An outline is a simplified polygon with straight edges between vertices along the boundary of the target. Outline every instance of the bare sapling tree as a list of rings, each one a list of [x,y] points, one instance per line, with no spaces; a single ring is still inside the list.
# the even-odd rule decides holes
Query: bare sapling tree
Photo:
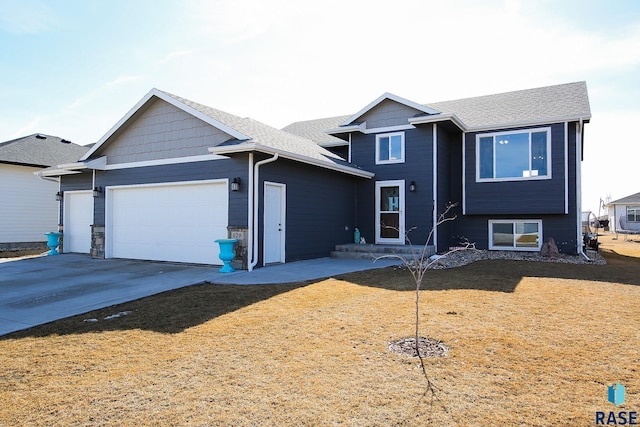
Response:
[[[444,211],[438,215],[435,223],[432,227],[425,242],[420,251],[412,251],[410,256],[402,254],[387,254],[374,258],[377,259],[392,258],[399,259],[406,268],[411,274],[415,283],[415,321],[414,340],[413,342],[415,353],[420,359],[423,371],[426,377],[426,373],[423,360],[423,356],[420,350],[420,291],[423,285],[426,272],[436,263],[445,258],[453,253],[471,249],[475,249],[475,244],[467,241],[461,242],[458,246],[450,248],[445,252],[439,255],[431,256],[429,244],[432,240],[437,227],[447,222],[454,221],[458,215],[452,215],[451,211],[458,205],[450,202],[446,206]],[[415,229],[415,227],[408,230],[405,234],[405,238],[413,250],[413,245],[409,237],[409,233]]]

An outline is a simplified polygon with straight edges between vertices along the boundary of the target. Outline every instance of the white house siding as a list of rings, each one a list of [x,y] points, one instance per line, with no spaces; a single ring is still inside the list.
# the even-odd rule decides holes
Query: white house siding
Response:
[[[107,154],[107,163],[112,164],[204,155],[208,154],[208,148],[230,139],[229,135],[162,100],[156,100],[129,125],[116,135],[114,140],[110,142]]]
[[[611,231],[620,231],[623,229],[620,225],[620,218],[623,217],[626,219],[627,213],[627,207],[639,208],[640,205],[634,204],[616,204],[609,207],[609,226]],[[640,222],[630,222],[626,221],[626,230],[640,231]]]
[[[55,195],[58,190],[58,184],[55,182],[43,180],[33,174],[40,168],[4,164],[0,164],[0,212],[0,247],[15,243],[42,242],[46,241],[44,233],[58,230],[58,203],[55,199]]]

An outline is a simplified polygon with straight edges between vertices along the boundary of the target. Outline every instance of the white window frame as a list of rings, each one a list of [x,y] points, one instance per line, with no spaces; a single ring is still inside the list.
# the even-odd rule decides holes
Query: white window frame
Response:
[[[552,178],[551,127],[542,127],[540,128],[535,128],[515,130],[505,131],[490,133],[480,133],[476,134],[476,182],[489,182],[512,181],[546,180]],[[538,132],[546,132],[547,136],[546,146],[547,154],[547,174],[543,175],[495,178],[496,168],[496,142],[500,136],[518,134],[528,134],[529,152],[529,172],[532,172],[531,157],[531,135]],[[488,137],[493,137],[493,171],[494,177],[490,178],[480,178],[480,172],[481,163],[480,158],[480,139]]]
[[[488,235],[489,249],[492,250],[521,251],[540,251],[542,247],[543,237],[543,229],[542,220],[530,219],[501,219],[499,220],[489,220],[488,229]],[[536,247],[527,247],[517,246],[515,229],[513,234],[514,236],[513,246],[510,247],[506,246],[494,246],[493,237],[493,228],[494,224],[512,224],[513,228],[517,223],[536,223],[538,226],[538,239]]]
[[[638,218],[640,218],[640,206],[627,206],[626,209],[626,220],[628,223],[631,222],[635,223],[640,221]],[[635,217],[634,221],[629,219],[630,211],[634,212],[633,216]]]
[[[386,164],[405,163],[405,132],[395,132],[393,133],[388,133],[376,135],[375,148],[376,164]],[[389,138],[389,153],[391,153],[391,138],[394,136],[401,136],[401,155],[400,159],[390,159],[384,160],[380,159],[380,139],[387,137]]]

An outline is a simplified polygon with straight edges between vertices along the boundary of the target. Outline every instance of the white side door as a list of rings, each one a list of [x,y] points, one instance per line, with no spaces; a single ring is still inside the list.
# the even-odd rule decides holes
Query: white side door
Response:
[[[264,182],[264,236],[263,247],[264,251],[263,258],[263,264],[278,263],[285,263],[285,247],[286,193],[286,185],[284,184],[269,182]]]
[[[91,225],[93,221],[94,208],[92,191],[64,191],[64,204],[63,223],[64,227],[63,238],[63,251],[66,253],[89,253],[91,248]]]

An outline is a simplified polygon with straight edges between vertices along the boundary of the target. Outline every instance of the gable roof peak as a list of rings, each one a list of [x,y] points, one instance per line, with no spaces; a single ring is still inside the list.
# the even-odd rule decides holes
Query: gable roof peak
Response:
[[[106,133],[99,140],[83,157],[81,161],[87,160],[120,130],[140,110],[154,98],[162,100],[218,129],[239,140],[248,140],[252,138],[228,125],[226,117],[236,117],[227,113],[208,107],[204,106],[153,87],[136,105],[132,108]]]
[[[385,92],[380,96],[339,125],[342,126],[347,126],[352,124],[359,118],[386,100],[390,100],[414,109],[429,115],[440,114],[440,111],[399,96],[389,92]]]

